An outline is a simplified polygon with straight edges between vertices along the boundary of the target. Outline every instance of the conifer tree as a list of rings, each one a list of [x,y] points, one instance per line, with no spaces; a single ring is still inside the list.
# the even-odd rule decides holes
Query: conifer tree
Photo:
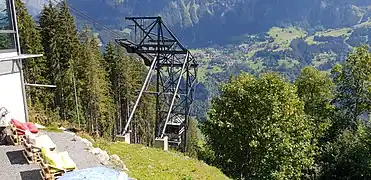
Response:
[[[58,9],[53,6],[51,2],[44,6],[40,14],[39,19],[40,27],[41,41],[44,51],[44,57],[46,61],[46,73],[44,77],[48,83],[56,85],[57,84],[56,80],[55,75],[58,71],[58,66],[57,41],[56,37],[57,37],[58,19],[57,20],[58,14]],[[48,89],[49,93],[48,93],[50,101],[47,106],[54,112],[53,116],[57,119],[60,119],[56,108],[55,97],[55,93],[56,89]]]
[[[138,135],[138,143],[140,143],[145,145],[150,146],[153,144],[155,131],[155,117],[156,119],[155,112],[155,96],[149,94],[145,94],[142,98],[141,103],[139,107],[139,110],[136,115],[135,123],[137,127],[137,131],[136,132]],[[152,87],[149,91],[153,91]]]
[[[106,70],[110,83],[110,87],[112,92],[111,95],[113,100],[115,112],[115,124],[114,133],[116,133],[120,131],[120,127],[124,126],[123,125],[122,121],[125,117],[122,113],[122,98],[126,96],[124,94],[125,90],[122,90],[124,80],[123,79],[127,72],[124,72],[124,66],[123,66],[126,62],[122,54],[121,49],[116,46],[111,42],[108,42],[110,43],[106,46],[104,55],[104,59],[107,65],[107,69]]]
[[[190,119],[189,122],[188,126],[187,139],[187,143],[186,154],[191,157],[197,157],[199,149],[198,142],[198,136],[197,132],[198,128],[197,125],[197,121],[194,119]]]
[[[22,53],[27,54],[43,54],[43,47],[41,43],[41,37],[39,32],[36,28],[35,22],[33,21],[32,16],[28,13],[26,8],[24,4],[21,0],[16,0],[16,9],[17,17],[18,29],[20,36],[20,41],[21,49]],[[25,76],[25,80],[29,83],[47,83],[45,77],[46,73],[45,71],[46,67],[46,63],[45,58],[41,57],[39,58],[35,58],[27,59],[27,61],[23,61],[24,72]],[[29,96],[30,103],[34,104],[38,102],[39,100],[44,99],[45,95],[41,89],[34,88],[30,88],[27,93]]]
[[[112,97],[115,103],[116,117],[115,115],[116,123],[116,131],[121,131],[125,124],[132,109],[131,109],[138,95],[137,90],[141,89],[142,82],[147,72],[147,70],[141,62],[125,55],[123,49],[110,43],[109,43],[105,50],[104,57],[107,64],[107,72],[109,72],[109,78],[111,83]],[[133,131],[132,136],[132,141],[138,143],[149,145],[152,145],[154,139],[155,119],[155,98],[151,95],[144,95],[142,98],[130,127]],[[148,90],[151,90],[151,85]]]
[[[74,77],[76,62],[78,61],[80,44],[78,37],[77,30],[74,19],[71,15],[66,1],[63,1],[61,4],[60,10],[58,14],[58,18],[57,39],[57,44],[58,62],[59,70],[56,74],[57,84],[56,98],[62,120],[76,120],[76,104],[74,88]]]
[[[103,58],[99,51],[98,42],[95,38],[89,35],[89,31],[85,29],[85,34],[82,35],[85,36],[85,40],[83,44],[82,51],[84,54],[84,59],[79,63],[83,69],[82,80],[85,87],[82,91],[84,109],[87,122],[87,130],[100,136],[109,137],[113,131],[114,123],[114,112],[113,101],[110,95],[110,91],[108,77],[106,72]]]
[[[155,121],[156,117],[155,110],[155,96],[148,94],[144,94],[141,100],[138,108],[135,115],[134,114],[135,118],[132,124],[132,128],[134,131],[133,135],[135,139],[134,138],[134,142],[143,144],[151,146],[153,143],[155,131]],[[124,66],[130,68],[126,71],[128,72],[126,86],[127,88],[126,99],[130,102],[126,104],[133,104],[138,96],[138,90],[140,90],[148,70],[143,63],[133,58],[129,58],[128,61],[129,66]],[[150,91],[154,91],[154,86],[149,86],[147,90]]]
[[[53,6],[51,2],[48,3],[50,4],[44,5],[44,6],[40,14],[39,20],[40,26],[41,31],[42,43],[44,50],[44,57],[46,58],[47,66],[47,72],[46,77],[49,81],[50,83],[55,84],[56,84],[56,82],[54,74],[58,71],[57,45],[57,39],[58,19],[58,10],[57,8]]]
[[[16,0],[16,8],[18,29],[20,37],[21,52],[25,54],[43,54],[44,50],[40,33],[37,29],[35,23],[32,18],[32,16],[28,13],[24,3],[20,0]],[[49,107],[53,97],[52,90],[54,90],[49,88],[31,87],[26,87],[27,99],[27,103],[29,111],[30,119],[32,121],[36,121],[46,123],[44,120],[51,119],[47,117],[53,117],[51,109]],[[48,84],[47,73],[46,56],[42,57],[36,58],[31,58],[23,61],[23,65],[25,81],[29,83]]]

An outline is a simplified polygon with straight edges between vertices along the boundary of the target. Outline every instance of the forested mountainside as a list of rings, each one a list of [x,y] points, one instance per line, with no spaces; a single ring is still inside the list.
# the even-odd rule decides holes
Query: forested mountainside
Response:
[[[366,21],[371,14],[370,8],[371,2],[367,0],[303,0],[299,1],[285,0],[275,1],[267,0],[172,0],[69,0],[68,3],[85,13],[99,22],[109,25],[114,28],[119,29],[124,29],[126,25],[123,17],[136,15],[143,16],[149,16],[160,15],[164,18],[166,23],[171,27],[185,44],[195,46],[206,46],[216,43],[226,43],[232,36],[236,36],[247,33],[253,34],[267,31],[273,26],[282,26],[293,25],[303,27],[312,31],[323,28],[337,28],[347,26],[352,26],[360,23]],[[41,0],[37,1],[25,0],[29,7],[34,9],[41,6],[46,0]]]
[[[302,67],[312,65],[322,70],[329,70],[335,63],[343,61],[352,48],[363,43],[370,44],[369,38],[371,34],[371,1],[365,0],[303,0],[299,1],[285,0],[276,1],[264,0],[177,0],[170,1],[162,0],[68,0],[69,5],[83,12],[96,21],[118,31],[126,32],[127,25],[124,16],[147,16],[161,15],[166,23],[186,46],[192,49],[200,63],[199,75],[194,112],[199,118],[204,116],[208,106],[206,102],[218,93],[218,83],[228,80],[232,74],[239,74],[242,70],[254,74],[269,70],[282,72],[290,79],[296,77]],[[35,17],[37,13],[37,9],[42,7],[44,0],[37,1],[25,0]],[[112,39],[105,31],[96,27],[101,41],[105,44]],[[87,21],[76,15],[78,27],[82,26]]]

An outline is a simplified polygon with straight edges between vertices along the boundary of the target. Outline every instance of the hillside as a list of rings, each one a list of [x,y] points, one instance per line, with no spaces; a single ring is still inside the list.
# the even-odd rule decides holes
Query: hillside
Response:
[[[348,27],[366,21],[371,14],[370,8],[371,2],[367,0],[304,0],[300,1],[284,0],[279,1],[263,0],[221,0],[217,1],[213,0],[176,0],[172,1],[160,0],[102,0],[98,1],[94,0],[68,0],[68,4],[85,13],[97,21],[110,26],[115,29],[123,30],[128,27],[124,20],[125,16],[152,16],[161,15],[165,21],[175,32],[185,44],[195,46],[208,46],[217,43],[226,44],[232,37],[247,33],[254,34],[267,31],[274,26],[283,26],[292,25],[314,30],[344,27]],[[42,7],[42,4],[48,1],[35,1],[25,0],[31,8]]]
[[[193,49],[193,53],[198,58],[201,65],[199,69],[199,80],[201,84],[198,88],[197,103],[199,108],[195,113],[203,116],[207,108],[202,102],[206,100],[204,97],[215,97],[218,91],[217,86],[220,82],[224,82],[229,79],[231,75],[237,75],[242,71],[246,71],[255,74],[266,71],[274,71],[282,73],[286,78],[291,80],[297,76],[301,68],[308,66],[313,66],[321,70],[326,71],[330,70],[334,64],[344,61],[353,48],[363,44],[367,44],[371,45],[371,21],[367,21],[354,26],[320,31],[311,33],[301,28],[295,27],[273,27],[267,32],[254,35],[246,35],[242,38],[238,37],[239,43],[207,48]]]
[[[101,148],[107,150],[111,154],[116,154],[122,159],[129,170],[129,175],[134,178],[143,180],[148,179],[153,179],[153,177],[161,177],[161,179],[203,179],[224,180],[229,178],[224,175],[219,169],[210,166],[206,164],[195,159],[189,158],[178,152],[166,152],[159,149],[149,148],[145,146],[141,145],[129,145],[121,142],[113,143],[99,143],[99,141],[96,145]]]
[[[198,1],[192,0],[161,1],[157,0],[136,1],[128,0],[123,1],[115,0],[71,0],[67,2],[73,7],[88,15],[95,20],[117,31],[126,32],[127,25],[123,17],[128,16],[161,15],[166,23],[186,46],[192,49],[201,64],[199,71],[199,83],[196,89],[196,105],[193,114],[200,118],[204,117],[207,107],[207,102],[218,93],[218,83],[229,79],[232,74],[237,74],[243,70],[255,74],[269,70],[281,72],[291,79],[296,76],[302,67],[312,65],[322,70],[329,70],[335,63],[343,61],[352,48],[363,43],[370,44],[369,38],[371,34],[370,28],[371,24],[371,1],[365,0],[304,0],[297,2],[286,0],[279,1],[259,0],[202,0]],[[100,39],[104,44],[113,38],[104,31],[96,26]],[[33,10],[40,8],[44,1],[35,1],[25,0],[29,6]],[[79,27],[87,21],[79,16],[75,16]]]

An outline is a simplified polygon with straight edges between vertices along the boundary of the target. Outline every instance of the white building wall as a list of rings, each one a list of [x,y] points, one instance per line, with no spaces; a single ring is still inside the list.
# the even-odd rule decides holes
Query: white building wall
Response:
[[[17,65],[15,60],[13,61],[4,61],[0,62],[0,107],[5,107],[9,112],[7,119],[8,121],[12,118],[19,120],[21,122],[26,122],[26,118],[25,105],[23,99],[21,79],[20,73]],[[17,52],[13,53],[0,53],[0,58],[4,58],[13,56],[17,56]]]

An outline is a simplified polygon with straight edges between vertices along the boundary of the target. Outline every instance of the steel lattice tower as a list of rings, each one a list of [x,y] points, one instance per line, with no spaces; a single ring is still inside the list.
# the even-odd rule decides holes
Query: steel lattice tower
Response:
[[[190,108],[193,101],[194,86],[196,82],[197,68],[198,65],[195,59],[188,50],[184,47],[170,30],[163,22],[161,17],[127,17],[126,19],[133,22],[134,31],[132,39],[116,39],[116,42],[125,48],[127,52],[136,54],[142,58],[145,65],[149,67],[148,73],[144,81],[135,104],[130,113],[130,116],[121,132],[122,135],[126,134],[130,123],[143,93],[149,93],[156,96],[156,125],[155,138],[169,137],[169,144],[178,146],[183,143],[182,149],[185,150],[186,145],[186,137],[190,113]],[[146,91],[150,83],[155,83],[156,91],[152,92]]]

